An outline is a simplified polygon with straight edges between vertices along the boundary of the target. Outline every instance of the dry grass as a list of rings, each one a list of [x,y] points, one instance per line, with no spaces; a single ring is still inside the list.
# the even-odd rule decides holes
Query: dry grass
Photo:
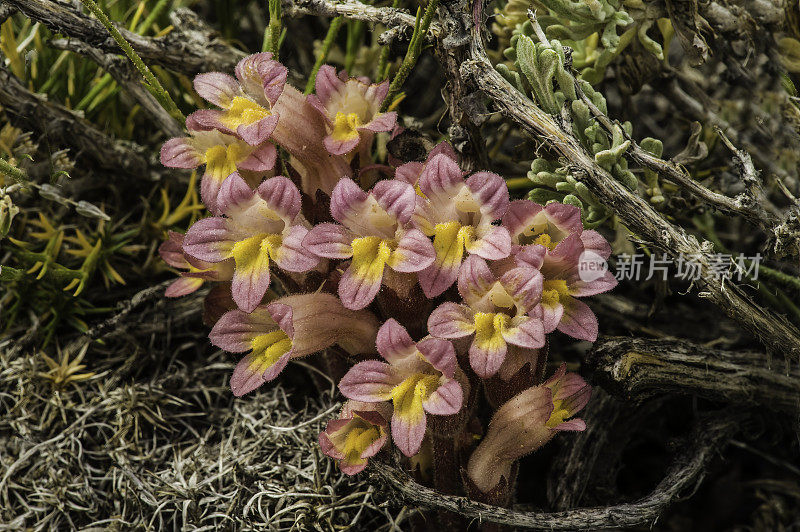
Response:
[[[0,513],[0,529],[158,529],[205,530],[228,529],[307,530],[396,530],[412,512],[389,506],[365,476],[350,480],[339,472],[334,463],[317,450],[317,434],[339,406],[331,392],[309,396],[276,383],[246,398],[234,399],[226,383],[234,364],[231,355],[207,349],[204,329],[196,318],[197,300],[175,304],[160,303],[129,319],[128,330],[117,328],[102,345],[93,342],[84,361],[95,375],[77,382],[55,385],[42,358],[33,353],[11,356],[9,342],[0,345]]]

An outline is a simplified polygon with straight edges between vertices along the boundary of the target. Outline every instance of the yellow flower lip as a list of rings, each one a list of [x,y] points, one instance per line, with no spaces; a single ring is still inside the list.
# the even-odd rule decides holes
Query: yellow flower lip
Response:
[[[569,296],[569,289],[565,280],[547,280],[543,282],[542,303],[547,306],[553,306],[559,303],[564,299]]]
[[[251,342],[251,346],[253,353],[253,358],[248,370],[253,373],[264,373],[267,369],[271,367],[286,353],[292,349],[292,341],[284,331],[279,329],[268,333],[256,336]]]
[[[227,110],[220,119],[221,123],[227,128],[235,131],[240,125],[250,125],[272,115],[270,111],[252,100],[239,96],[235,96]]]
[[[336,115],[334,121],[333,130],[330,136],[337,141],[345,141],[350,140],[359,135],[358,128],[363,125],[361,119],[357,113],[348,113],[346,114],[340,111]]]

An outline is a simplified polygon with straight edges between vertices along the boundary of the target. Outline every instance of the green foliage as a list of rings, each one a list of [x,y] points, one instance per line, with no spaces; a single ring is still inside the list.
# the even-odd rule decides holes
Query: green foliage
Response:
[[[515,37],[519,35],[532,37],[534,30],[526,11],[534,7],[538,19],[548,39],[557,40],[572,50],[572,64],[580,73],[581,78],[595,85],[604,79],[606,68],[634,43],[661,61],[666,61],[664,50],[668,47],[674,33],[669,19],[659,17],[639,0],[623,2],[603,0],[580,1],[560,0],[537,0],[532,3],[520,0],[510,0],[498,13],[497,22],[492,29],[500,38],[502,47],[510,44],[512,51],[505,49],[505,54],[513,53]],[[650,34],[657,34],[659,38],[654,39]]]

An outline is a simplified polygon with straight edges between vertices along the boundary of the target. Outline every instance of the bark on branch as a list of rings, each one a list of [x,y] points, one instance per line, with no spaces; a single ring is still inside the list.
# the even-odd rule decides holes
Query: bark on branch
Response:
[[[598,339],[587,357],[587,363],[606,389],[633,400],[639,401],[661,394],[690,394],[714,400],[743,405],[760,405],[794,414],[800,413],[800,373],[795,368],[786,374],[767,367],[765,353],[727,351],[703,346],[680,340],[662,340],[622,337],[606,337]]]
[[[215,70],[230,71],[245,54],[220,38],[216,32],[203,22],[190,10],[181,8],[170,14],[170,20],[175,29],[164,37],[144,37],[117,25],[119,31],[146,63],[159,65],[173,71],[191,75]],[[31,19],[42,23],[55,33],[74,38],[104,52],[121,53],[120,48],[101,23],[70,4],[59,3],[51,0],[3,0]]]
[[[698,424],[688,440],[689,444],[687,451],[676,460],[662,480],[650,494],[635,502],[603,507],[582,508],[551,513],[523,512],[475,502],[465,497],[448,496],[417,483],[405,473],[391,466],[378,462],[371,466],[371,470],[393,488],[404,501],[428,508],[446,510],[482,522],[490,522],[530,529],[547,530],[586,530],[602,528],[620,528],[652,524],[666,507],[686,492],[694,488],[703,478],[705,469],[713,457],[723,448],[740,427],[741,419],[730,417],[718,417],[711,422]]]

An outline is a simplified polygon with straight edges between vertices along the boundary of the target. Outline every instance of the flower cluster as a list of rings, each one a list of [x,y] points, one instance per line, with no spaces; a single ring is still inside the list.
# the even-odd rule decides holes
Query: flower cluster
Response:
[[[286,83],[287,69],[265,52],[242,59],[233,77],[220,73],[203,74],[194,79],[197,92],[218,108],[196,111],[187,120],[188,137],[168,140],[161,152],[164,165],[189,169],[205,165],[201,196],[211,215],[194,223],[183,236],[173,232],[159,250],[168,265],[184,270],[166,294],[172,297],[188,294],[207,282],[216,283],[206,302],[206,316],[213,324],[209,340],[227,352],[244,353],[229,382],[235,396],[246,394],[280,374],[290,360],[320,352],[354,364],[339,380],[339,390],[349,400],[320,436],[322,451],[338,461],[344,473],[357,474],[390,440],[406,457],[419,454],[428,434],[457,435],[476,414],[480,393],[502,388],[508,402],[497,410],[485,438],[470,458],[467,474],[484,493],[510,477],[513,460],[545,443],[558,430],[582,430],[584,424],[572,416],[586,404],[590,389],[578,376],[561,370],[543,383],[547,335],[557,330],[579,340],[595,341],[598,329],[596,317],[581,298],[610,290],[617,281],[600,267],[611,251],[601,234],[583,228],[578,207],[554,203],[544,206],[525,200],[511,201],[504,178],[490,172],[464,173],[448,143],[437,145],[424,161],[374,161],[376,136],[398,133],[395,112],[379,112],[389,87],[322,67],[317,76],[315,94],[306,97]],[[386,178],[371,183],[376,167]],[[588,262],[598,275],[582,275]]]

